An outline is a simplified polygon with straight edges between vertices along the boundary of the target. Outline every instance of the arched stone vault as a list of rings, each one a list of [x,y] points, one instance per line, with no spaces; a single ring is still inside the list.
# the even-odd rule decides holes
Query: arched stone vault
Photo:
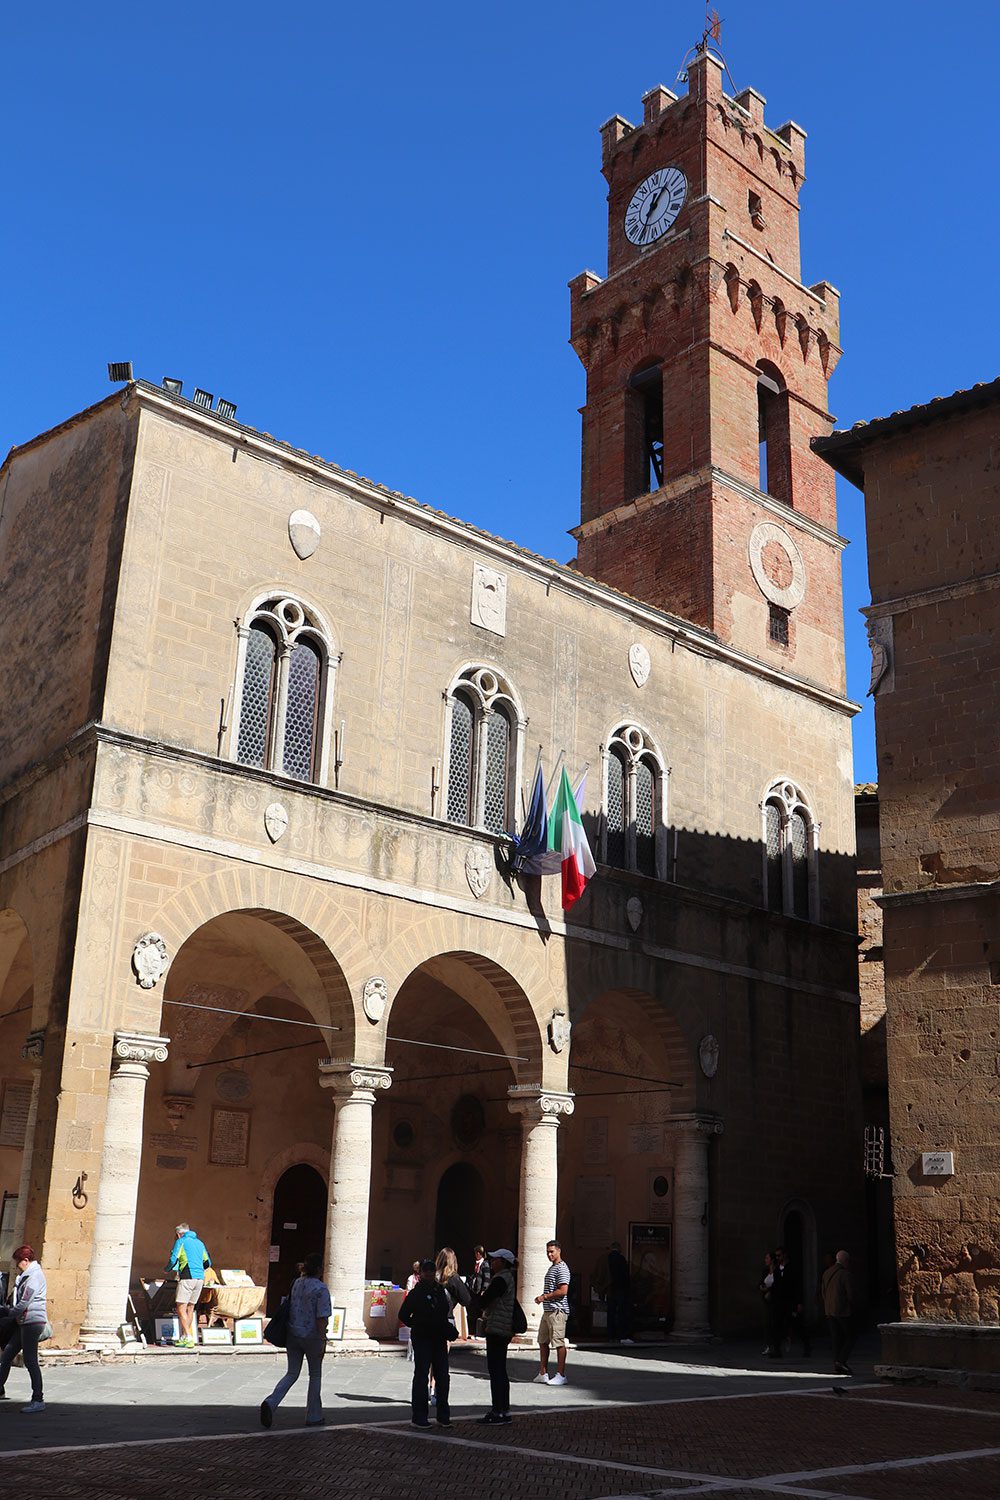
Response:
[[[570,1012],[574,1026],[582,1023],[605,1005],[617,1010],[620,1022],[628,1027],[633,1036],[651,1035],[655,1045],[651,1049],[650,1076],[660,1076],[660,1067],[665,1067],[664,1079],[676,1086],[670,1090],[670,1106],[672,1114],[693,1110],[696,1102],[696,1082],[694,1068],[694,1044],[685,1035],[679,1022],[657,998],[642,988],[622,988],[600,991],[583,1000],[575,999]],[[623,1082],[623,1091],[629,1087]],[[572,1067],[572,1050],[569,1061]]]

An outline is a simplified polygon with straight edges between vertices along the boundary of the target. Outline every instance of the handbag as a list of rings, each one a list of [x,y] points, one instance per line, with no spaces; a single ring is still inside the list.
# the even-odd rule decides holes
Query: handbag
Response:
[[[527,1320],[523,1308],[515,1296],[512,1312],[512,1335],[524,1334],[527,1330]]]
[[[453,1342],[459,1339],[460,1335],[457,1327],[453,1319],[449,1318],[446,1324],[446,1338],[449,1343]]]
[[[264,1328],[262,1336],[264,1340],[279,1348],[286,1348],[288,1339],[290,1311],[290,1299],[285,1296],[276,1312]]]
[[[39,1341],[51,1340],[53,1333],[52,1327],[50,1321],[46,1319],[39,1337]]]

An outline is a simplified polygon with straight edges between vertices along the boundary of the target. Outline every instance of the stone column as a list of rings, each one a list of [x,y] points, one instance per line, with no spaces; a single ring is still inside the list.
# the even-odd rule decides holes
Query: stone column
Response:
[[[44,1030],[34,1030],[28,1034],[27,1040],[21,1050],[21,1056],[32,1065],[32,1091],[27,1118],[20,1173],[17,1204],[14,1227],[14,1248],[19,1247],[24,1237],[32,1165],[42,1062],[45,1037]]]
[[[667,1128],[675,1132],[672,1280],[674,1308],[673,1336],[693,1340],[709,1337],[709,1178],[708,1153],[711,1139],[722,1132],[722,1122],[713,1116],[692,1114],[674,1117],[667,1122]]]
[[[377,1091],[390,1088],[392,1069],[388,1067],[329,1059],[320,1061],[321,1086],[334,1092],[334,1120],[330,1174],[325,1277],[334,1305],[346,1308],[344,1342],[370,1342],[363,1320],[372,1157],[372,1113]]]
[[[541,1292],[548,1263],[545,1245],[556,1233],[558,1183],[557,1136],[560,1116],[572,1114],[574,1107],[573,1094],[544,1090],[534,1085],[512,1085],[508,1091],[510,1111],[521,1116],[522,1133],[520,1185],[518,1297],[526,1315],[529,1336],[537,1329],[542,1311],[533,1300]]]
[[[114,1040],[95,1219],[87,1307],[79,1338],[87,1348],[118,1344],[117,1329],[125,1318],[130,1282],[141,1156],[145,1088],[149,1075],[149,1061],[166,1062],[169,1038],[117,1031]]]

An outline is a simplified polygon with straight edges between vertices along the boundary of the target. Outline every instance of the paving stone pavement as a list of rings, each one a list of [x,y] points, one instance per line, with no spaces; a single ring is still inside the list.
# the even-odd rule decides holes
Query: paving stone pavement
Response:
[[[514,1421],[509,1427],[483,1427],[468,1413],[481,1411],[486,1387],[481,1357],[467,1351],[454,1358],[455,1424],[450,1430],[415,1431],[403,1403],[412,1368],[399,1361],[328,1361],[323,1384],[329,1426],[319,1430],[302,1427],[305,1380],[301,1380],[269,1433],[257,1424],[257,1405],[281,1369],[277,1362],[154,1361],[125,1369],[82,1367],[46,1373],[49,1410],[41,1417],[21,1416],[18,1400],[0,1406],[0,1494],[82,1500],[128,1500],[182,1493],[186,1500],[342,1497],[346,1500],[590,1500],[688,1495],[742,1499],[798,1495],[803,1500],[988,1500],[1000,1495],[1000,1397],[929,1387],[886,1387],[867,1379],[836,1381],[804,1366],[755,1368],[746,1351],[645,1350],[623,1354],[573,1351],[571,1384],[557,1390],[529,1383],[534,1366],[523,1356],[515,1360]]]

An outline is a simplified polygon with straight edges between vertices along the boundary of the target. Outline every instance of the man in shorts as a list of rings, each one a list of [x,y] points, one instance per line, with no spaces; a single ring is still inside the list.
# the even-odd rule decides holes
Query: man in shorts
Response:
[[[177,1316],[180,1326],[180,1335],[175,1341],[175,1347],[195,1348],[194,1324],[195,1310],[202,1291],[205,1267],[212,1265],[207,1249],[195,1232],[185,1223],[176,1225],[176,1240],[171,1253],[170,1268],[178,1277],[175,1299]]]
[[[543,1293],[535,1298],[535,1303],[544,1307],[538,1333],[540,1356],[540,1370],[534,1382],[561,1385],[566,1384],[565,1367],[567,1350],[566,1329],[569,1307],[568,1297],[570,1272],[562,1257],[560,1244],[554,1240],[547,1243],[546,1250],[550,1264],[544,1278]],[[550,1346],[556,1349],[557,1373],[549,1377],[548,1366]]]

